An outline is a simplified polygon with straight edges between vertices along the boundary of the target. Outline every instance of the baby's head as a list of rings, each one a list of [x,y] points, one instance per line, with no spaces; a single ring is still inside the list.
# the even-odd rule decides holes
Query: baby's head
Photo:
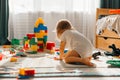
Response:
[[[66,30],[68,30],[72,29],[72,27],[71,22],[65,19],[60,19],[62,20],[58,21],[56,29],[57,33],[57,37],[59,38],[62,33]]]

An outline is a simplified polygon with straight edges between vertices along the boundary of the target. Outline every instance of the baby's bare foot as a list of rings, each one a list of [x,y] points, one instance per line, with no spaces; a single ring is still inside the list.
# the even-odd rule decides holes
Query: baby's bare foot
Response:
[[[89,61],[91,61],[91,57],[87,57],[89,58],[84,58],[82,59],[82,63],[86,64],[87,65],[92,67],[93,66],[95,65]]]

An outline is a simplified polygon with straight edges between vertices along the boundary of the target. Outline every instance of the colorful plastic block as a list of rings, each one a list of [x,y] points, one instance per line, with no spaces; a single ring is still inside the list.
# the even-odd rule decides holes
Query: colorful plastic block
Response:
[[[28,39],[31,39],[36,36],[35,35],[34,33],[28,33],[27,35]]]
[[[33,51],[37,51],[38,50],[38,46],[36,45],[31,45],[31,50]]]
[[[35,23],[35,27],[38,27],[39,24],[44,24],[44,22],[42,18],[38,18]]]
[[[12,39],[11,41],[12,45],[20,45],[20,40],[18,39]]]
[[[46,49],[51,50],[55,47],[55,43],[53,42],[47,42],[46,45]]]
[[[35,72],[35,70],[33,69],[25,69],[25,75],[30,76],[34,76]]]
[[[11,57],[10,60],[10,62],[17,62],[17,57]]]
[[[18,75],[18,77],[16,78],[21,79],[29,79],[31,77],[29,76]]]
[[[3,58],[3,54],[1,52],[0,54],[0,60],[4,59]]]

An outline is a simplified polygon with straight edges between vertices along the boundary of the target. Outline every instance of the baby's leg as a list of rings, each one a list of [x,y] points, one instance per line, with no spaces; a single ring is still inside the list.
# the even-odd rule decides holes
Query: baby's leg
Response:
[[[79,54],[74,50],[70,50],[72,51],[68,51],[63,59],[66,63],[78,62],[83,63],[89,66],[93,66],[94,65],[90,62],[91,58],[92,57],[85,58],[81,58]]]
[[[81,57],[80,56],[75,50],[70,50],[72,51],[68,51],[64,57],[63,60],[67,63],[78,62],[80,61],[76,59]]]

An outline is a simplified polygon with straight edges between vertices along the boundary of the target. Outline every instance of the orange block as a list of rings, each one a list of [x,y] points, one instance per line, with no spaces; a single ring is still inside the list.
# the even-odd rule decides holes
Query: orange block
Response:
[[[11,57],[10,62],[17,62],[17,57]]]

